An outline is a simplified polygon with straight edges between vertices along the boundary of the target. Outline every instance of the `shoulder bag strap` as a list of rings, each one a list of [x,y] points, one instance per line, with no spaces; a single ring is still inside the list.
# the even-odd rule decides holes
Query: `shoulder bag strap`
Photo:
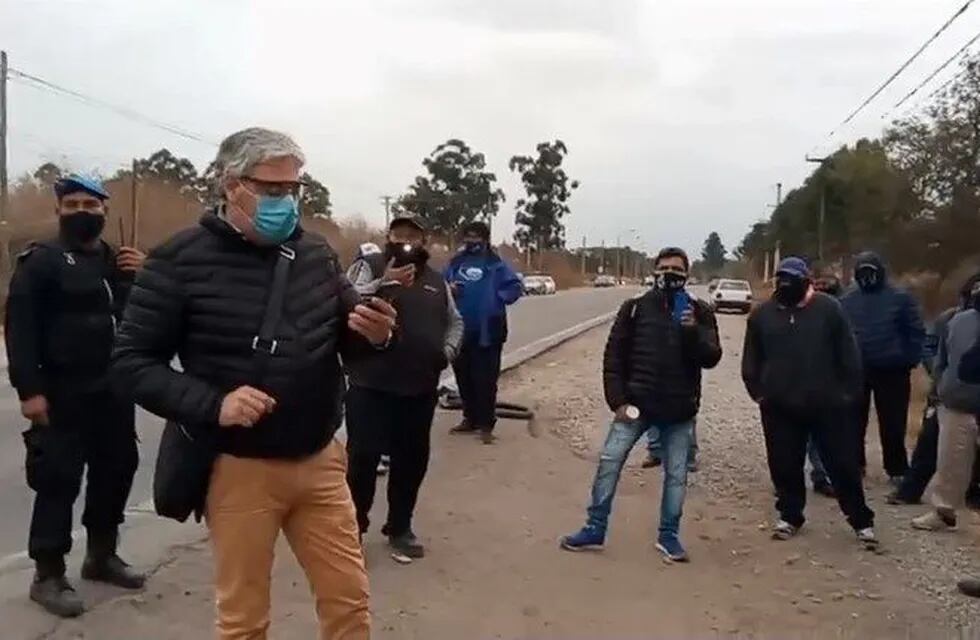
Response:
[[[259,332],[253,339],[252,343],[254,366],[257,379],[261,379],[267,370],[271,357],[278,351],[278,342],[275,338],[275,332],[281,318],[288,284],[290,268],[296,257],[295,251],[288,243],[279,246],[279,254],[274,269],[272,284]]]

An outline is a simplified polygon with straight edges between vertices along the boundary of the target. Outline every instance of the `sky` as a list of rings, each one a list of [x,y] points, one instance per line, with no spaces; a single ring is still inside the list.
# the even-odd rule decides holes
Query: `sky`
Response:
[[[384,218],[380,195],[400,195],[422,169],[421,160],[445,139],[460,138],[485,155],[507,197],[493,230],[498,240],[511,236],[520,183],[506,166],[511,155],[532,153],[538,142],[560,138],[569,148],[565,169],[582,184],[571,198],[566,237],[570,246],[625,243],[651,252],[664,245],[679,245],[697,254],[709,232],[718,231],[727,247],[735,248],[752,223],[767,216],[780,181],[788,191],[813,169],[803,158],[880,132],[893,105],[980,30],[980,4],[974,6],[852,123],[829,136],[839,123],[965,2],[961,0],[174,0],[159,2],[121,0],[0,0],[0,48],[7,50],[13,68],[198,134],[205,142],[192,141],[121,117],[116,113],[13,81],[9,85],[9,164],[16,176],[48,160],[80,170],[109,172],[164,146],[203,169],[214,156],[216,142],[242,127],[257,125],[289,131],[306,151],[310,172],[330,188],[336,217],[359,216],[379,226]],[[935,86],[952,75],[953,67],[934,81]]]

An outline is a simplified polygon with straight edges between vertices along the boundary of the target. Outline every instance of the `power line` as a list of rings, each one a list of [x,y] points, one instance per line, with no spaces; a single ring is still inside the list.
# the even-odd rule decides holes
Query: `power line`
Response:
[[[827,135],[831,137],[842,127],[849,123],[869,104],[876,98],[924,52],[927,48],[961,16],[965,13],[975,0],[967,0],[964,5],[951,16],[929,39],[867,98]]]
[[[938,67],[918,85],[893,106],[891,110],[882,115],[882,119],[887,115],[900,107],[917,93],[921,89],[963,54],[975,43],[980,39],[980,33],[977,33],[974,37],[969,40],[965,45]]]
[[[54,83],[11,67],[7,69],[12,79],[18,80],[27,86],[47,91],[72,98],[92,107],[101,108],[115,113],[120,116],[147,126],[153,127],[184,138],[212,146],[217,146],[216,142],[207,139],[200,135],[170,124],[165,123],[126,107],[115,105]]]

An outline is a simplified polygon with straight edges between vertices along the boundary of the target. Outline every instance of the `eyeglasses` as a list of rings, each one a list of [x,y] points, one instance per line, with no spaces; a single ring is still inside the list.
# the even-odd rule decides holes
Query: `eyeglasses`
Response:
[[[259,195],[263,195],[275,197],[280,197],[288,195],[292,195],[298,199],[300,198],[306,183],[299,181],[271,181],[263,180],[247,176],[242,176],[242,180],[254,185],[256,191]]]

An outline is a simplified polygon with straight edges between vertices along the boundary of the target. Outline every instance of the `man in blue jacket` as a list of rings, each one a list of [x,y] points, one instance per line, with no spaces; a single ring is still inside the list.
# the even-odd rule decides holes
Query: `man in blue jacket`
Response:
[[[863,470],[866,466],[864,443],[872,395],[878,417],[884,467],[893,485],[897,488],[909,467],[905,442],[910,394],[910,373],[921,361],[925,339],[925,330],[917,303],[909,293],[888,283],[886,269],[880,257],[871,251],[857,255],[854,272],[856,285],[844,295],[841,302],[854,330],[861,353],[864,378],[864,390],[859,404],[860,438],[859,459]]]
[[[464,336],[461,350],[453,366],[458,389],[463,405],[463,421],[452,429],[452,433],[479,433],[484,444],[492,444],[494,440],[493,431],[496,419],[496,397],[503,345],[507,338],[507,306],[515,302],[522,294],[522,285],[515,272],[490,247],[490,229],[484,222],[467,223],[463,231],[463,246],[447,267],[445,277],[452,291],[464,323]]]

